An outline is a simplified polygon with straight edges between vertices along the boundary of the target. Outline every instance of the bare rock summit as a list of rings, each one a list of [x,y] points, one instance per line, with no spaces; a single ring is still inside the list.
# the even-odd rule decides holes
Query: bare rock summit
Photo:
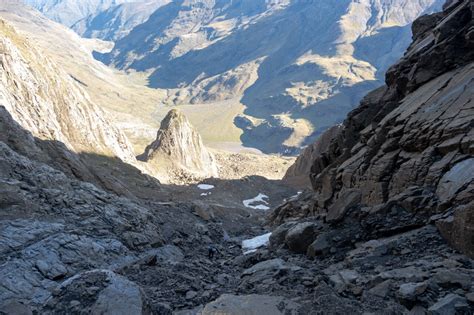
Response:
[[[168,176],[175,177],[179,173],[184,176],[199,178],[214,177],[218,177],[218,168],[214,156],[204,145],[201,137],[185,116],[178,109],[172,109],[163,120],[157,134],[156,140],[145,148],[145,152],[138,157],[139,160],[155,164],[159,172],[166,169]]]

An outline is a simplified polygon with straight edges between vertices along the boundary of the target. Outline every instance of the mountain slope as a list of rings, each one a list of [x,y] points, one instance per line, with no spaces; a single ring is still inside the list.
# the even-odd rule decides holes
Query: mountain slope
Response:
[[[125,36],[136,26],[145,22],[152,13],[162,6],[170,2],[170,0],[145,0],[119,4],[93,14],[91,14],[75,23],[70,27],[81,36],[89,38],[99,38],[105,40],[114,41]]]
[[[106,111],[107,117],[115,123],[127,136],[133,144],[136,154],[141,153],[146,145],[153,140],[160,121],[168,110],[163,108],[163,113],[159,113],[155,102],[160,96],[159,92],[145,87],[140,78],[125,75],[109,68],[96,60],[92,57],[92,50],[108,49],[102,43],[94,40],[80,38],[76,33],[65,27],[48,19],[38,12],[28,7],[17,4],[0,3],[0,17],[6,20],[20,33],[35,43],[35,48],[39,49],[43,55],[47,56],[52,60],[70,76],[75,79],[97,104]]]
[[[2,20],[0,25],[2,58],[2,80],[1,85],[2,105],[13,117],[20,124],[34,135],[44,140],[56,140],[65,144],[68,148],[77,152],[94,152],[116,156],[126,162],[134,162],[132,149],[124,135],[106,121],[101,110],[90,100],[88,95],[72,77],[55,66],[52,61],[45,58],[8,24]]]
[[[93,183],[121,195],[147,195],[147,191],[143,189],[135,190],[138,182],[149,185],[149,190],[157,189],[159,182],[151,177],[142,176],[132,148],[126,136],[114,125],[105,118],[105,114],[99,106],[92,101],[80,82],[57,65],[54,60],[46,56],[26,38],[3,20],[0,20],[1,78],[0,84],[2,132],[0,138],[22,154],[47,164],[75,178]],[[112,166],[124,166],[120,172],[115,171]],[[111,168],[103,168],[105,162]]]
[[[214,157],[203,144],[201,137],[187,119],[179,110],[172,109],[163,120],[157,134],[155,141],[146,147],[145,152],[138,157],[138,159],[148,163],[153,163],[165,168],[169,176],[173,176],[178,171],[182,173],[189,173],[191,177],[206,178],[218,176],[217,164]]]
[[[46,56],[78,83],[89,95],[93,102],[105,110],[106,118],[111,121],[125,134],[132,144],[135,155],[143,153],[146,146],[155,140],[161,122],[169,111],[170,107],[162,105],[159,100],[167,95],[161,91],[146,87],[143,78],[138,74],[128,74],[109,68],[93,58],[91,51],[101,49],[104,44],[93,39],[80,38],[76,33],[65,27],[46,18],[33,9],[15,4],[0,3],[0,16],[13,25],[23,37],[27,37],[41,53],[42,56]],[[221,178],[235,179],[250,175],[258,175],[275,179],[283,177],[289,160],[280,158],[251,154],[247,154],[250,150],[241,147],[238,141],[239,131],[232,124],[233,119],[240,111],[232,104],[224,103],[217,107],[213,105],[193,106],[183,106],[179,108],[200,134],[206,146],[223,149],[214,152],[221,166],[219,173]],[[242,163],[238,168],[234,167],[235,163]]]
[[[43,13],[49,18],[55,21],[70,27],[83,19],[96,14],[111,7],[123,3],[135,1],[133,0],[83,0],[79,1],[75,0],[21,0],[26,4],[30,5]]]
[[[402,55],[410,40],[410,24],[419,15],[439,9],[442,1],[432,0],[408,1],[404,0],[346,1],[331,2],[323,1],[240,1],[175,1],[158,9],[146,22],[138,26],[127,36],[117,41],[112,52],[99,58],[107,63],[123,69],[151,71],[150,86],[166,90],[168,95],[163,101],[168,104],[197,104],[218,102],[228,100],[245,105],[245,115],[236,117],[235,123],[243,132],[241,139],[244,144],[269,152],[292,153],[309,143],[330,126],[340,121],[365,93],[377,86],[387,67]],[[376,45],[379,49],[367,49]]]
[[[474,181],[473,135],[474,55],[473,19],[474,7],[471,1],[452,1],[443,13],[422,17],[413,26],[415,37],[405,56],[387,72],[386,85],[372,92],[364,98],[360,106],[351,112],[327,149],[312,157],[307,155],[312,166],[311,171],[305,174],[311,178],[313,191],[300,200],[281,206],[273,215],[274,222],[280,223],[291,217],[313,215],[338,228],[345,229],[343,222],[353,221],[351,234],[361,228],[361,240],[394,235],[435,222],[443,234],[454,246],[468,254],[473,255],[471,219],[473,207]],[[300,205],[306,204],[305,211]]]

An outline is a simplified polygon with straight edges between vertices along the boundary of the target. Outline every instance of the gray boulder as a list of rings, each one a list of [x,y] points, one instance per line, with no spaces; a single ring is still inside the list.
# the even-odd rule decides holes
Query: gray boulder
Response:
[[[278,258],[279,259],[274,259],[265,261],[258,263],[251,267],[243,271],[242,275],[251,275],[258,272],[277,271],[286,268],[283,260]]]
[[[262,315],[284,315],[282,314],[289,315],[298,314],[299,305],[292,301],[282,297],[277,296],[259,295],[245,295],[241,296],[226,294],[224,294],[216,300],[206,305],[200,314],[205,315],[230,314]]]
[[[426,282],[422,282],[420,283],[405,283],[401,285],[398,292],[399,296],[403,299],[410,300],[414,300],[418,296],[424,293],[426,290],[428,286]]]
[[[289,230],[285,238],[285,242],[289,249],[297,253],[305,253],[308,247],[316,238],[318,234],[318,229],[319,231],[318,225],[312,222],[307,222],[298,224]]]
[[[279,226],[275,229],[273,231],[269,239],[270,247],[274,248],[279,247],[285,244],[285,239],[287,234],[290,229],[296,225],[296,223],[294,222],[288,222]]]
[[[309,245],[307,249],[307,256],[311,258],[313,258],[320,255],[324,255],[328,253],[331,247],[331,242],[328,238],[328,234],[320,234],[314,242]]]
[[[43,308],[42,314],[56,314],[60,313],[69,314],[77,313],[121,315],[135,315],[150,314],[147,302],[147,298],[138,285],[108,270],[95,270],[79,274],[67,280],[58,287]]]
[[[436,315],[453,315],[458,314],[458,311],[465,310],[469,307],[468,306],[466,299],[458,295],[454,294],[448,294],[448,295],[440,299],[433,305],[428,309],[429,314]]]

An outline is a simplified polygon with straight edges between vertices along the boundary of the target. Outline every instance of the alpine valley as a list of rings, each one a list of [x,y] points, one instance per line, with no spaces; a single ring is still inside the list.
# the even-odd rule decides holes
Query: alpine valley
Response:
[[[0,5],[0,315],[33,314],[179,315],[418,314],[450,315],[474,313],[474,0],[1,0]]]

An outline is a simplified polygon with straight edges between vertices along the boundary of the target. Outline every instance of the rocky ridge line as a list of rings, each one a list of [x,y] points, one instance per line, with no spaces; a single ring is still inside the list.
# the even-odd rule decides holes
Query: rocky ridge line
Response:
[[[145,152],[138,157],[139,160],[157,165],[157,168],[168,168],[168,176],[172,177],[176,177],[176,172],[185,173],[189,173],[189,177],[201,178],[218,177],[218,168],[214,156],[204,145],[201,137],[181,111],[172,108],[162,121],[155,141],[146,147]]]

